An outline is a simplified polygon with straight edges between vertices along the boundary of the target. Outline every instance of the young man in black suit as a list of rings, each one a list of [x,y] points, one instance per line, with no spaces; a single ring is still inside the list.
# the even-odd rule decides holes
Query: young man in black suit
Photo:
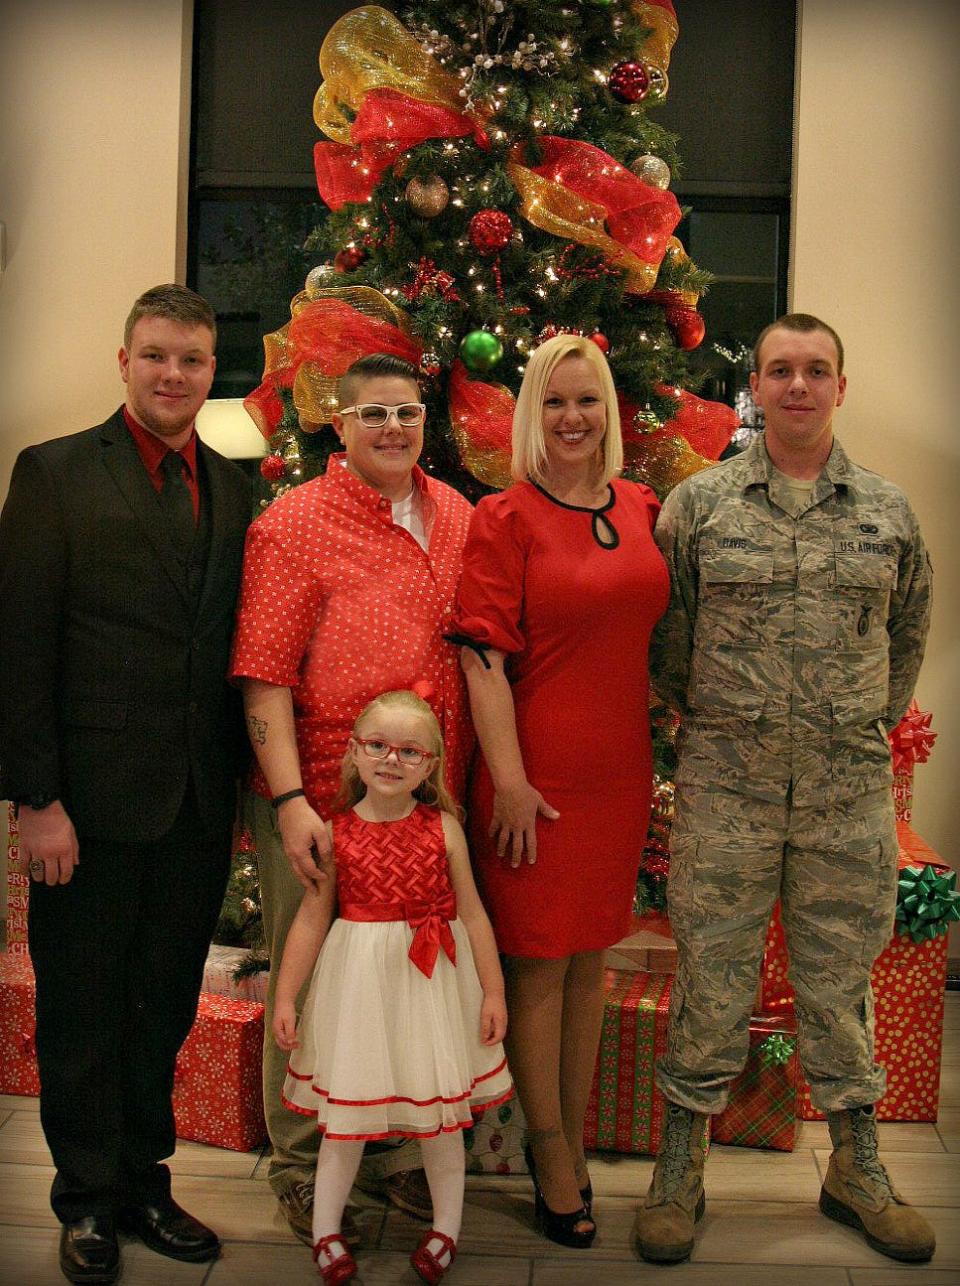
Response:
[[[203,964],[228,877],[231,829],[243,742],[240,701],[225,679],[251,494],[242,470],[199,442],[193,422],[210,389],[215,368],[215,320],[207,301],[183,287],[167,284],[146,292],[133,306],[118,356],[126,403],[98,427],[29,447],[18,456],[0,523],[0,794],[18,804],[21,850],[30,875],[29,942],[37,980],[37,1042],[43,1127],[57,1170],[50,1201],[62,1225],[59,1264],[71,1282],[112,1283],[120,1272],[117,1228],[132,1232],[158,1253],[196,1263],[219,1253],[218,1237],[173,1202],[165,1159],[176,1147],[171,1095],[176,1055],[195,1016]]]

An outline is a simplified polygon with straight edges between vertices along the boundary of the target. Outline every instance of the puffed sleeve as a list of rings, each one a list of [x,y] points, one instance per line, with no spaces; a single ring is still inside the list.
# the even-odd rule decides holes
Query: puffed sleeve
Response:
[[[522,619],[527,552],[521,520],[509,492],[482,498],[473,514],[463,554],[463,568],[453,629],[447,638],[480,651],[488,647],[506,653],[517,653],[525,648]]]

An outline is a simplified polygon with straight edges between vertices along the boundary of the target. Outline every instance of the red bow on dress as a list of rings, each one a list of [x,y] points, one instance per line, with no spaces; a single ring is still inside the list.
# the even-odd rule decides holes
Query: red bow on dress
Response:
[[[441,946],[454,967],[456,963],[456,944],[448,922],[457,917],[456,896],[452,891],[432,901],[408,901],[404,903],[405,918],[415,933],[408,952],[409,958],[429,979],[432,975]]]

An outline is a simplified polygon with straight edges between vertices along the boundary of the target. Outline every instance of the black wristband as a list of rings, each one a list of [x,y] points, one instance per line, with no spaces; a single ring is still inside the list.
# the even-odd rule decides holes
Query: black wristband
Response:
[[[304,796],[305,798],[305,791],[301,788],[297,788],[284,793],[272,798],[270,802],[272,808],[277,809],[284,803],[294,798]]]

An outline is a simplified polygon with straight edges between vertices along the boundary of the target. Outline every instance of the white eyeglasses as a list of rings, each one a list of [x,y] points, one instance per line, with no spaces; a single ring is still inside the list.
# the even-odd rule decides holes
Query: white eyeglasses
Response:
[[[377,404],[360,404],[339,409],[342,416],[354,412],[362,426],[372,428],[379,428],[385,426],[391,414],[395,415],[399,424],[403,427],[413,427],[421,423],[425,416],[425,405],[420,403],[405,403],[392,406]]]

